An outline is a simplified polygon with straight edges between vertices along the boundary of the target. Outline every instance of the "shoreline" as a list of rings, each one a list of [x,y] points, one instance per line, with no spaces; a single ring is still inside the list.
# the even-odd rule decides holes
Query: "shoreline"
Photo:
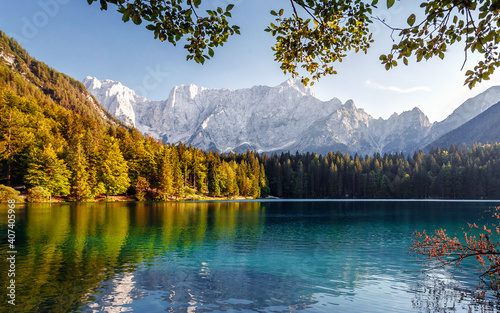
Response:
[[[71,201],[66,197],[56,196],[52,197],[50,201],[44,201],[30,202],[26,201],[27,195],[23,194],[22,195],[18,195],[18,197],[24,200],[24,204],[31,203],[29,204],[36,203],[103,203],[126,202],[175,202],[190,201],[194,202],[197,201],[228,201],[251,200],[258,200],[260,199],[239,196],[227,197],[217,197],[194,195],[189,196],[185,197],[171,197],[167,200],[158,201],[152,200],[140,201],[134,196],[123,195],[109,196],[98,196],[93,199],[88,199],[81,201]]]
[[[254,198],[238,196],[232,197],[193,196],[172,198],[160,201],[154,200],[139,201],[133,196],[120,195],[107,197],[103,196],[99,196],[92,200],[78,201],[71,201],[66,198],[68,197],[52,197],[51,201],[27,202],[26,199],[26,195],[19,195],[25,202],[17,202],[20,204],[51,203],[116,203],[139,202],[169,202],[173,203],[178,202],[223,202],[254,201],[277,202],[398,202],[402,201],[409,202],[500,202],[500,199],[397,199],[393,198],[381,199],[351,199],[353,198],[341,199],[336,198],[328,199],[299,199],[270,197],[264,198]],[[5,202],[0,202],[1,205]]]

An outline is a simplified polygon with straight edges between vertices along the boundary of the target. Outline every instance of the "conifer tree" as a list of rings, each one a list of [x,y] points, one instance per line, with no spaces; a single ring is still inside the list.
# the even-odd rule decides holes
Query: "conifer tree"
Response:
[[[193,188],[200,192],[204,192],[208,190],[206,183],[207,174],[206,159],[205,154],[200,150],[194,150],[193,155]]]
[[[163,150],[162,159],[161,157],[160,163],[158,183],[158,190],[160,198],[162,201],[168,200],[169,196],[173,194],[173,173],[171,159],[171,151],[169,147],[165,146]]]
[[[182,192],[183,184],[184,184],[179,157],[179,152],[178,148],[173,145],[170,146],[171,152],[171,160],[173,176],[173,191],[174,195],[178,197]]]
[[[237,181],[235,167],[236,169],[236,165],[234,159],[229,162],[231,163],[223,162],[223,173],[225,180],[225,187],[223,192],[227,197],[235,196],[239,195],[239,191]]]
[[[220,158],[213,152],[210,152],[207,157],[208,165],[208,172],[207,176],[208,182],[208,191],[211,195],[216,196],[220,196],[224,188],[224,184],[222,178],[223,175],[222,170],[222,166]]]

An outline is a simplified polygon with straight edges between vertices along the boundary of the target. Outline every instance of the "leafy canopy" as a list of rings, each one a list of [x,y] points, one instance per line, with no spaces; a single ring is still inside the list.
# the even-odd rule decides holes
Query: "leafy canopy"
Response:
[[[367,1],[357,0],[290,0],[291,15],[286,15],[284,9],[270,12],[276,19],[265,30],[275,37],[276,43],[273,49],[276,60],[285,74],[291,73],[293,77],[301,76],[304,85],[311,84],[323,76],[338,73],[332,64],[343,61],[349,51],[366,53],[373,41],[370,26],[376,21],[384,24],[397,34],[400,39],[392,47],[389,53],[380,56],[380,60],[387,70],[397,66],[399,58],[406,66],[411,56],[418,62],[437,56],[443,60],[449,46],[461,42],[463,46],[466,62],[469,53],[479,53],[483,58],[472,69],[467,71],[465,83],[471,88],[478,82],[488,79],[500,63],[497,45],[500,41],[499,0],[421,0],[420,6],[424,13],[422,20],[418,22],[416,14],[411,14],[406,21],[408,25],[402,28],[395,28],[373,15],[373,9],[377,8],[378,0]],[[223,46],[233,34],[240,34],[240,27],[229,23],[234,5],[230,4],[225,8],[218,7],[201,12],[201,0],[99,0],[102,10],[107,10],[109,3],[117,6],[124,22],[131,20],[138,25],[146,21],[146,28],[154,32],[154,37],[162,41],[167,41],[175,45],[185,36],[187,43],[183,46],[188,52],[187,59],[203,64],[207,60],[214,56],[214,47]],[[387,0],[386,5],[389,9],[395,4],[395,0]],[[87,0],[90,5],[98,0]],[[307,72],[303,76],[298,72]]]

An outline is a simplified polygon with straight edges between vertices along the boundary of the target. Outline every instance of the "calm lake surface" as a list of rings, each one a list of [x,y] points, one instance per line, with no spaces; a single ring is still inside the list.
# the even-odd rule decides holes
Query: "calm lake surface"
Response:
[[[16,307],[7,304],[7,205],[0,206],[0,233],[2,237],[0,271],[0,284],[2,291],[0,310],[7,312],[327,312],[452,312],[484,311],[492,308],[475,305],[466,297],[461,301],[461,290],[476,289],[478,270],[465,263],[464,272],[453,269],[439,269],[422,272],[423,266],[407,250],[413,230],[425,230],[429,232],[442,227],[459,235],[466,222],[484,223],[491,215],[487,210],[500,206],[500,202],[364,201],[270,201],[265,202],[60,204],[17,205],[16,221]]]

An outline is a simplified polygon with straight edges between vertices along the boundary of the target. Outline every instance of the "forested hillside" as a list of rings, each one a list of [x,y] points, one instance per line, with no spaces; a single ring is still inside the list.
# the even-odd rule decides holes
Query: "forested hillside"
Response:
[[[407,156],[400,154],[361,156],[330,152],[322,157],[312,153],[303,154],[259,155],[252,152],[223,154],[202,151],[191,146],[166,144],[141,134],[136,129],[127,127],[104,110],[79,82],[30,57],[17,43],[0,32],[0,184],[33,188],[44,191],[53,196],[67,196],[69,200],[83,201],[101,195],[134,194],[139,199],[163,200],[196,195],[257,197],[270,195],[287,198],[433,198],[500,199],[500,145],[473,146],[469,149],[452,144],[448,150],[432,149],[427,156],[423,151]]]
[[[12,186],[42,187],[53,196],[69,196],[70,200],[92,199],[99,195],[113,195],[136,192],[139,199],[165,200],[171,197],[182,197],[197,193],[218,196],[240,196],[259,197],[262,189],[266,190],[266,181],[263,167],[253,153],[222,155],[215,153],[206,153],[192,147],[165,145],[132,129],[126,127],[104,110],[86,90],[81,83],[52,69],[31,57],[13,40],[0,31],[0,183]]]
[[[463,144],[459,148],[453,143],[448,150],[432,149],[428,155],[423,152],[415,152],[413,156],[398,154],[363,156],[335,153],[331,152],[324,156],[313,154],[287,154],[263,156],[263,161],[269,181],[271,195],[289,198],[427,198],[450,199],[500,199],[500,144],[479,146],[474,144],[469,150]]]

